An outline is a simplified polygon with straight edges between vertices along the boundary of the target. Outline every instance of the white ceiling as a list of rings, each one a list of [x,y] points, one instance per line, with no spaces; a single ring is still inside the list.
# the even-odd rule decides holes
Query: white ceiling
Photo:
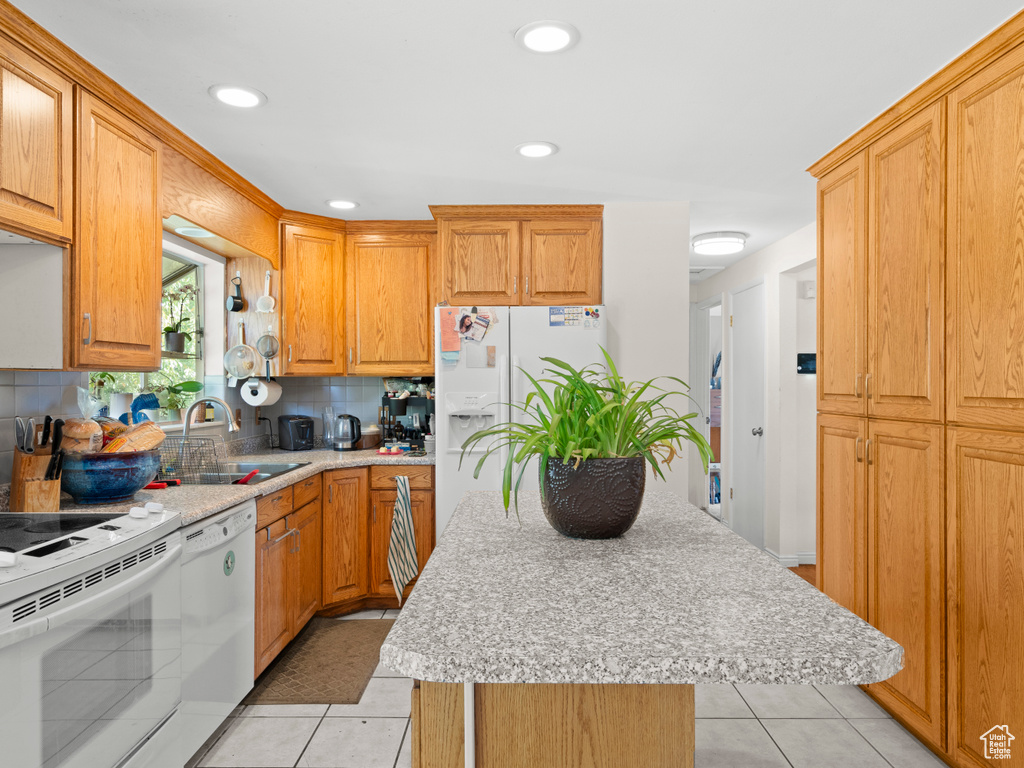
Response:
[[[721,267],[814,221],[814,183],[805,168],[1020,9],[1016,0],[859,0],[855,2],[732,0],[624,2],[424,0],[164,0],[14,0],[15,5],[287,208],[350,219],[428,219],[427,204],[600,203],[623,201],[691,201],[691,232],[732,229],[751,233],[746,251],[735,257],[692,257],[695,264]],[[581,31],[580,43],[563,54],[536,55],[517,47],[513,32],[526,22],[548,18],[567,20]],[[214,103],[206,89],[217,82],[252,86],[269,95],[268,105],[250,112]],[[529,139],[555,142],[562,150],[551,158],[530,161],[515,154],[512,147]],[[323,204],[329,197],[358,200],[355,211],[335,212]]]

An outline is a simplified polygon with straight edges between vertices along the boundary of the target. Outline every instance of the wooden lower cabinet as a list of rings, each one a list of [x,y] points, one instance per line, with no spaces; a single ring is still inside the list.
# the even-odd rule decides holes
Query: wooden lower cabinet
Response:
[[[817,449],[818,464],[817,483],[818,588],[838,603],[862,618],[867,618],[866,595],[867,588],[866,563],[866,464],[864,460],[864,447],[867,437],[867,420],[856,417],[819,414]]]
[[[322,599],[324,606],[366,596],[368,589],[368,530],[367,509],[369,501],[367,467],[325,472],[323,477],[325,505],[323,540]]]
[[[996,726],[1006,726],[1017,739],[1011,746],[1013,758],[997,762],[1009,766],[1024,764],[1024,750],[1018,747],[1024,737],[1024,435],[950,426],[947,438],[947,540],[949,615],[948,619],[949,753],[960,766],[981,766],[996,763],[985,759],[983,735]]]
[[[371,494],[371,539],[370,592],[376,595],[395,596],[395,588],[390,576],[387,562],[390,543],[391,527],[397,495],[396,491],[373,490]],[[412,490],[410,496],[419,570],[425,566],[434,545],[434,491]],[[414,579],[406,587],[403,593],[403,600],[409,595],[415,583]]]
[[[319,498],[257,531],[255,663],[254,678],[258,676],[305,625],[321,607],[321,502]]]
[[[869,690],[919,736],[942,748],[945,744],[945,692],[943,666],[945,651],[944,453],[944,428],[940,425],[871,420],[868,425],[868,439],[864,446],[868,481],[867,504],[867,621],[904,647],[904,668],[891,679],[868,686]]]

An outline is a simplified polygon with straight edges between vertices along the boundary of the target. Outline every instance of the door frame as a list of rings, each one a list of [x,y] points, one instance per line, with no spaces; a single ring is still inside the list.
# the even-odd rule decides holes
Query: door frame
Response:
[[[730,501],[733,484],[733,470],[735,466],[734,435],[735,423],[731,417],[735,412],[735,393],[731,376],[723,376],[722,396],[723,402],[722,431],[722,456],[727,458],[722,467],[723,521],[732,529],[731,504],[726,505],[726,499]],[[730,373],[735,370],[734,349],[734,329],[731,322],[735,296],[759,285],[762,287],[762,307],[767,310],[768,288],[765,276],[761,276],[731,288],[727,291],[729,324],[725,325],[726,305],[723,300],[723,364]],[[765,335],[764,352],[762,360],[762,406],[765,422],[768,416],[768,366],[767,323],[762,323]],[[768,488],[767,465],[765,460],[762,489],[762,551],[767,539],[767,522]],[[765,447],[771,441],[765,438]],[[763,454],[766,460],[767,448]]]

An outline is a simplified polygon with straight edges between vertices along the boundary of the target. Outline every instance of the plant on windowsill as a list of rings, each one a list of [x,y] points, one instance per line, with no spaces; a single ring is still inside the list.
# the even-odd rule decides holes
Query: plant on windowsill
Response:
[[[149,390],[156,394],[166,393],[163,407],[175,418],[171,420],[184,420],[185,412],[195,399],[195,395],[203,389],[203,384],[197,381],[192,380],[180,382],[163,387],[155,387]]]
[[[523,413],[521,422],[509,422],[476,432],[463,443],[462,458],[483,440],[491,440],[475,467],[474,478],[491,455],[507,449],[502,486],[506,514],[514,494],[518,516],[518,489],[530,458],[538,456],[542,506],[550,525],[564,535],[576,538],[614,538],[626,532],[636,520],[643,498],[647,464],[664,480],[662,464],[667,466],[682,451],[684,443],[692,443],[699,452],[706,474],[711,454],[709,443],[691,423],[698,413],[680,414],[669,402],[680,397],[692,400],[685,390],[690,387],[676,377],[665,376],[641,382],[628,382],[620,375],[610,355],[602,348],[605,365],[595,364],[579,370],[553,357],[541,358],[549,367],[544,372],[552,378],[536,379],[523,370],[533,387],[523,403],[510,405]],[[658,385],[662,381],[669,383],[669,390]]]
[[[192,342],[192,334],[184,329],[185,325],[192,319],[184,314],[185,302],[194,301],[198,294],[198,287],[185,285],[174,291],[165,291],[163,297],[170,301],[169,313],[170,323],[163,328],[165,351],[183,353],[186,341]],[[177,312],[175,312],[175,301],[177,305]]]

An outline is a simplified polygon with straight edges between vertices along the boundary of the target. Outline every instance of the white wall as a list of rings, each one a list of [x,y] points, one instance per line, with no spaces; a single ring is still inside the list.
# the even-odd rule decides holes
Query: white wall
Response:
[[[688,382],[689,359],[689,204],[680,203],[610,203],[605,205],[603,222],[604,238],[603,250],[604,300],[609,316],[609,350],[624,377],[637,380],[672,374]],[[682,457],[671,464],[671,470],[666,473],[669,489],[687,499],[688,457]]]
[[[765,290],[765,419],[766,459],[765,504],[765,548],[788,565],[813,561],[814,543],[814,429],[807,434],[808,405],[812,426],[815,405],[814,376],[795,376],[795,351],[814,351],[812,334],[809,349],[795,349],[808,343],[806,334],[813,333],[813,324],[807,328],[808,311],[813,318],[813,301],[796,302],[796,272],[809,269],[816,257],[816,231],[813,223],[787,237],[745,258],[731,267],[689,288],[691,302],[698,303],[720,297],[723,308],[723,324],[727,325],[732,309],[732,296],[756,283],[763,283]],[[728,489],[732,483],[730,455],[731,444],[729,404],[731,396],[729,356],[731,352],[729,333],[723,334],[723,427],[722,434],[723,472],[723,519],[729,521]]]

